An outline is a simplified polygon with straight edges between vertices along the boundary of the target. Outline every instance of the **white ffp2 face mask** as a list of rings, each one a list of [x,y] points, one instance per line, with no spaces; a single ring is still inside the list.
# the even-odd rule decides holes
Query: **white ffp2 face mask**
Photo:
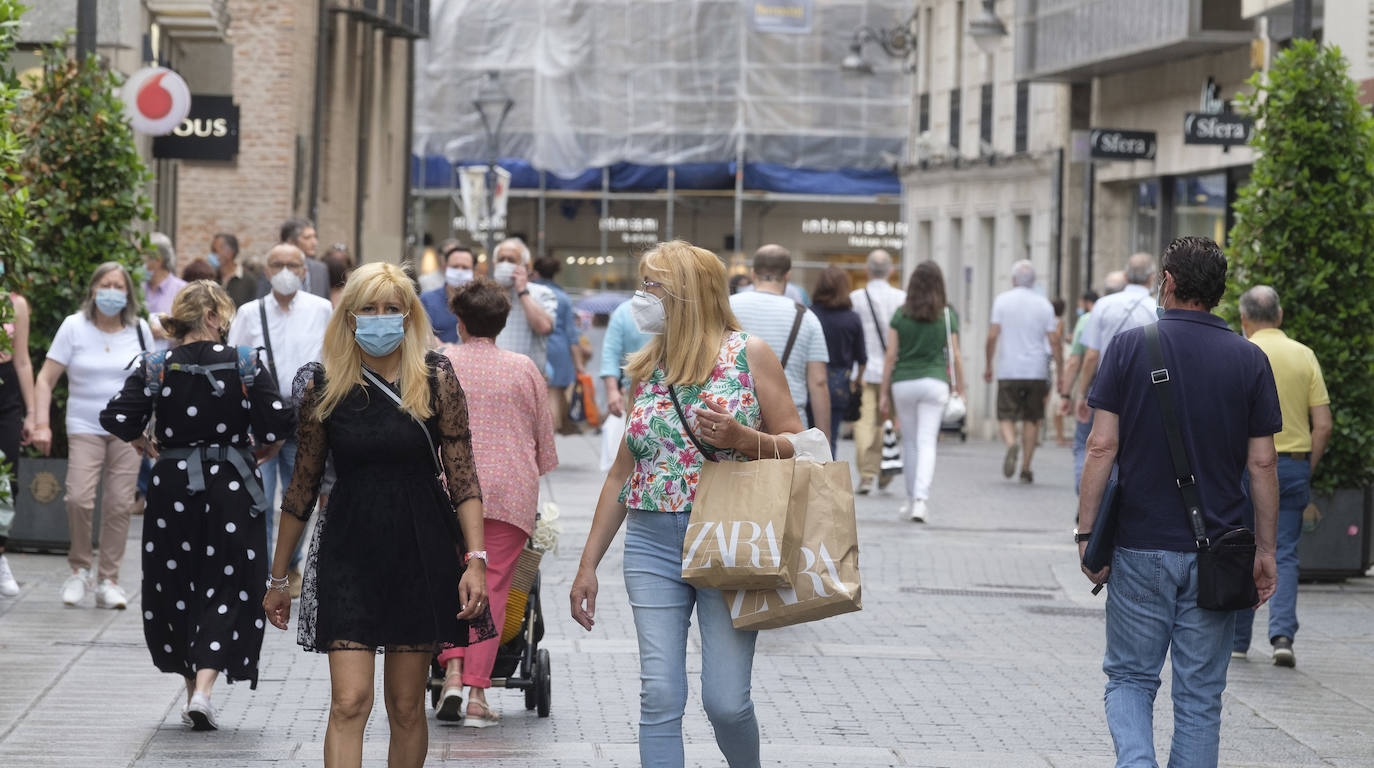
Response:
[[[302,282],[300,278],[296,273],[289,269],[282,269],[271,277],[269,282],[274,291],[281,295],[286,296],[294,295],[301,288]]]
[[[502,261],[495,264],[493,271],[493,279],[500,285],[504,287],[511,287],[514,282],[514,274],[517,268],[517,264]]]
[[[472,269],[456,268],[451,267],[445,269],[445,280],[447,285],[454,288],[462,286],[473,279],[474,274]]]
[[[660,298],[642,291],[637,291],[631,300],[631,316],[639,332],[649,335],[655,335],[664,333],[666,329],[666,310]]]

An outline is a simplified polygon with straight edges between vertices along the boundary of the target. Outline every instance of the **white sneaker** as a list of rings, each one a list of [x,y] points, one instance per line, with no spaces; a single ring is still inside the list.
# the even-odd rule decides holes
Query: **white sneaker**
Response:
[[[917,499],[910,502],[910,518],[913,522],[926,523],[927,510],[925,500]]]
[[[75,606],[85,597],[90,579],[90,571],[84,568],[68,577],[61,590],[61,597],[64,604],[70,606]]]
[[[96,590],[96,607],[123,610],[127,608],[127,598],[121,587],[110,579],[106,579],[101,581]]]
[[[7,560],[3,554],[0,554],[0,596],[13,597],[18,595],[20,591],[20,587],[14,577]]]
[[[217,730],[217,725],[215,717],[215,711],[209,697],[197,690],[193,695],[187,707],[187,714],[192,724],[192,729],[198,731]]]

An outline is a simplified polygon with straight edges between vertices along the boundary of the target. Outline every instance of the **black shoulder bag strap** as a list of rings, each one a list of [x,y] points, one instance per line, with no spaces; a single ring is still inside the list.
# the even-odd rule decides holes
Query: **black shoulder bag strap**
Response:
[[[146,353],[148,350],[142,328],[142,324],[140,320],[136,318],[135,321],[135,327],[141,350]]]
[[[688,424],[684,409],[682,407],[677,396],[675,389],[672,385],[668,385],[667,389],[671,400],[677,414],[682,423],[683,429],[692,443],[706,460],[713,461],[717,461],[713,456],[698,440]]]
[[[1191,469],[1179,429],[1179,419],[1170,383],[1170,374],[1164,362],[1157,323],[1144,326],[1146,344],[1151,368],[1151,382],[1158,399],[1176,478],[1176,483],[1182,495],[1190,525],[1198,551],[1206,550],[1210,544],[1207,536],[1196,479]]]
[[[871,295],[865,286],[864,292],[868,305],[869,310],[875,325],[875,332],[879,340],[880,346],[884,353],[886,353],[886,344],[885,335],[883,332],[883,324],[879,322]]]
[[[782,367],[785,369],[799,332],[799,329],[807,310],[803,304],[796,303],[796,313],[780,362]]]
[[[259,299],[259,311],[262,333],[264,341],[264,346],[267,352],[269,368],[274,382],[280,381],[275,363],[275,360],[268,327],[268,322],[265,309],[267,297],[272,295],[269,292],[268,296]]]

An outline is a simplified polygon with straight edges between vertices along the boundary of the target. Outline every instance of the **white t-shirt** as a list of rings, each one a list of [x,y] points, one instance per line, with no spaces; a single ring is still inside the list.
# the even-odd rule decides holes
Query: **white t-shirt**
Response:
[[[288,304],[288,311],[283,311],[273,293],[245,304],[238,311],[227,337],[228,344],[236,346],[264,347],[265,343],[259,307],[264,301],[272,351],[271,360],[275,362],[279,393],[284,397],[290,397],[295,376],[299,369],[307,363],[320,361],[325,330],[334,309],[329,300],[298,289]],[[265,351],[259,358],[266,368],[270,360]]]
[[[875,280],[868,281],[865,289],[858,289],[851,292],[850,297],[853,309],[859,316],[863,327],[865,344],[869,363],[865,368],[864,383],[881,384],[886,340],[891,318],[906,301],[906,292],[890,285],[886,280]],[[872,299],[872,312],[869,303],[870,295]],[[879,325],[875,326],[875,315]]]
[[[1081,342],[1085,348],[1103,351],[1114,337],[1121,332],[1153,323],[1157,320],[1156,301],[1145,286],[1132,284],[1120,292],[1102,297],[1095,304],[1082,333]]]
[[[731,307],[744,331],[760,338],[767,343],[781,361],[796,314],[797,303],[784,296],[756,291],[738,293],[730,297]],[[808,362],[829,362],[828,351],[822,326],[815,314],[806,310],[784,372],[794,403],[801,412],[808,400],[806,368]]]
[[[114,333],[105,333],[79,311],[65,318],[58,330],[47,353],[47,358],[66,367],[69,390],[66,420],[67,434],[106,434],[106,430],[99,424],[99,414],[108,404],[109,400],[121,390],[132,370],[127,366],[146,348],[151,350],[153,340],[150,327],[140,318],[137,327],[129,325]],[[143,346],[139,339],[139,331],[143,334]]]
[[[991,322],[1000,326],[993,372],[999,380],[1048,380],[1051,351],[1047,335],[1056,329],[1057,323],[1051,303],[1029,288],[1016,287],[997,296],[992,307]]]

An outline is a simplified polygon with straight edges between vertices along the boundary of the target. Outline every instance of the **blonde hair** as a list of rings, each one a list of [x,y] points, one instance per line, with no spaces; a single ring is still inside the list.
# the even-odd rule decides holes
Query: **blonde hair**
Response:
[[[158,314],[159,325],[172,337],[179,340],[193,332],[204,329],[204,319],[207,312],[214,311],[221,318],[224,328],[228,328],[236,313],[235,305],[223,288],[212,280],[197,280],[189,283],[176,294],[170,313]]]
[[[371,263],[360,267],[350,275],[336,308],[326,328],[322,351],[325,384],[323,394],[318,398],[314,416],[321,421],[327,418],[355,386],[363,385],[361,355],[349,318],[351,313],[366,305],[394,301],[403,307],[408,316],[406,334],[401,343],[400,383],[403,410],[422,421],[429,419],[433,413],[429,383],[429,367],[426,361],[426,342],[432,334],[431,324],[410,278],[400,267],[389,263]]]
[[[666,333],[655,336],[639,351],[630,357],[626,366],[627,375],[635,381],[647,381],[659,367],[663,369],[666,383],[676,385],[696,385],[705,382],[716,366],[722,338],[727,331],[739,331],[740,326],[730,307],[726,273],[723,263],[714,253],[681,240],[659,243],[643,255],[640,265],[640,274],[643,279],[661,283],[665,294],[663,302],[667,320]]]

